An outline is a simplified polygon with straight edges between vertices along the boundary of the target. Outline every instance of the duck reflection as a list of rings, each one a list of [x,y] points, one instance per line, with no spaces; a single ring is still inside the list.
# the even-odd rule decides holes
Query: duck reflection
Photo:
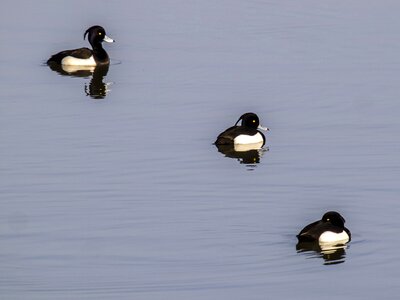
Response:
[[[109,69],[109,65],[89,66],[80,66],[62,65],[54,63],[48,63],[50,69],[54,71],[63,76],[80,77],[87,78],[91,76],[90,82],[85,84],[85,88],[84,88],[86,95],[94,99],[104,99],[109,91],[108,87],[109,83],[104,83],[104,78],[107,74]]]
[[[343,244],[320,244],[317,242],[299,242],[296,246],[297,253],[311,252],[317,255],[311,257],[324,258],[324,265],[339,264],[345,262],[346,250],[348,246]]]
[[[260,163],[260,160],[264,152],[268,151],[268,147],[267,149],[262,148],[263,142],[252,144],[242,144],[220,145],[215,144],[219,152],[223,154],[227,157],[234,158],[238,160],[240,164],[253,165]]]

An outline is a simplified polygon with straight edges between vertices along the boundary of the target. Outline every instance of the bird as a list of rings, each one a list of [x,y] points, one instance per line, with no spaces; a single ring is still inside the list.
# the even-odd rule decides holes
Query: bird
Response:
[[[345,244],[351,240],[351,234],[349,230],[344,226],[345,220],[338,212],[334,211],[328,211],[323,215],[321,220],[312,223],[303,228],[297,236],[299,243],[306,242],[317,242],[321,245],[322,244]]]
[[[47,63],[48,65],[55,64],[63,65],[82,66],[89,66],[108,65],[110,62],[109,56],[102,46],[102,42],[113,43],[115,41],[106,35],[104,28],[98,25],[96,25],[87,29],[84,34],[84,40],[88,34],[88,40],[94,50],[92,50],[86,47],[72,50],[65,50],[53,55],[48,59]]]
[[[219,135],[214,143],[216,145],[228,145],[251,144],[255,144],[260,143],[262,147],[265,143],[265,135],[257,129],[268,131],[269,129],[260,125],[260,122],[258,117],[255,113],[249,112],[242,115],[235,124],[235,125],[227,129]],[[242,121],[240,126],[237,124]]]

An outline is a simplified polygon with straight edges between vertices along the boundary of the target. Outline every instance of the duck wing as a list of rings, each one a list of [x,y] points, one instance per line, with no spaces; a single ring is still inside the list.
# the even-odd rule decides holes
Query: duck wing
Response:
[[[220,134],[218,136],[214,144],[219,145],[231,145],[234,143],[234,139],[237,135],[237,128],[238,130],[239,126],[232,126]]]
[[[324,225],[325,224],[321,222],[323,221],[317,221],[310,224],[303,228],[297,236],[298,240],[301,242],[309,242],[314,241],[319,239],[319,235],[321,234],[321,229]]]

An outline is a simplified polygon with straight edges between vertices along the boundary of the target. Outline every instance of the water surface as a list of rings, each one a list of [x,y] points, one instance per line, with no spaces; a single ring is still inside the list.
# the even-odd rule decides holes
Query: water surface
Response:
[[[335,296],[357,299],[397,299],[400,289],[398,282],[400,271],[396,250],[400,245],[399,167],[400,93],[398,82],[400,72],[399,5],[396,1],[365,2],[309,1],[171,1],[135,1],[69,1],[69,5],[52,1],[5,1],[0,14],[0,77],[0,153],[1,157],[0,244],[0,295],[5,299],[238,299],[294,298],[329,299]],[[101,24],[117,43],[104,45],[113,61],[107,72],[77,76],[63,75],[43,65],[47,58],[58,51],[87,45],[82,33],[93,24]],[[330,261],[322,253],[296,251],[296,235],[303,226],[320,218],[327,209],[341,211],[353,236],[351,244]],[[267,144],[253,160],[224,156],[212,143],[220,132],[233,124],[241,114],[250,111],[257,112],[264,126],[268,126]]]

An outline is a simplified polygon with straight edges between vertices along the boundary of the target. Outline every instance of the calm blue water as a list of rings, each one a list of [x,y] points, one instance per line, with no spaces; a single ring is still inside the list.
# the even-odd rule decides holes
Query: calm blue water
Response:
[[[399,162],[400,138],[400,74],[399,3],[394,1],[367,2],[363,1],[217,1],[68,1],[68,5],[52,1],[5,1],[0,12],[0,171],[0,299],[318,299],[331,299],[338,296],[354,299],[398,299],[400,268],[396,249],[400,247]],[[112,60],[109,72],[81,77],[63,76],[43,64],[50,55],[64,49],[87,46],[82,33],[93,24],[101,24],[117,43],[104,45]],[[296,235],[303,226],[320,218],[327,209],[341,211],[353,236],[351,243],[331,264],[319,252],[296,252]],[[257,112],[264,126],[268,126],[267,143],[257,164],[226,157],[212,145],[217,135],[248,111]]]

